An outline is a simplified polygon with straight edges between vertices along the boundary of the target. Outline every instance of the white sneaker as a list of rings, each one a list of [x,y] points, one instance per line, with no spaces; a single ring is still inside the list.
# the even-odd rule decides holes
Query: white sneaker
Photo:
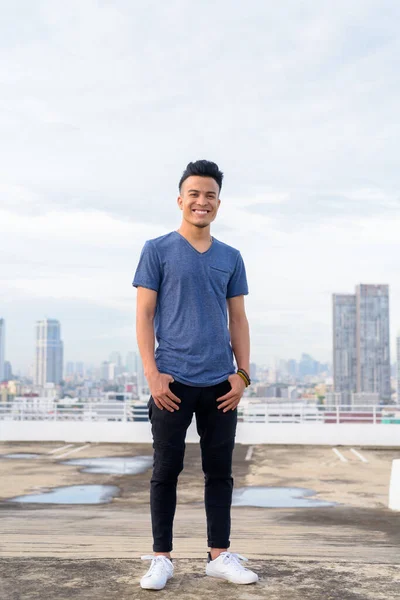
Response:
[[[167,582],[173,575],[174,567],[170,559],[163,555],[147,555],[140,557],[144,560],[152,560],[151,565],[148,571],[140,580],[140,584],[143,589],[152,589],[159,590],[164,588]]]
[[[236,584],[248,584],[257,582],[259,578],[256,573],[244,567],[240,561],[247,561],[248,559],[238,554],[227,552],[223,552],[214,560],[209,560],[206,566],[206,574],[213,577],[224,579]]]

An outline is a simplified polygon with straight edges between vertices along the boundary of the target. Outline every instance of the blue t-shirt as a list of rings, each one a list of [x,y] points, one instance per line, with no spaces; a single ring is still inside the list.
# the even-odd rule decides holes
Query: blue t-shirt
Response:
[[[154,322],[155,334],[158,345],[155,351],[155,359],[158,371],[172,375],[178,382],[193,386],[211,386],[226,380],[229,375],[235,372],[233,354],[228,326],[227,298],[249,294],[244,263],[240,251],[214,238],[209,249],[202,253],[195,249],[177,230],[165,235],[147,241],[143,247],[132,285],[149,288],[158,292]]]

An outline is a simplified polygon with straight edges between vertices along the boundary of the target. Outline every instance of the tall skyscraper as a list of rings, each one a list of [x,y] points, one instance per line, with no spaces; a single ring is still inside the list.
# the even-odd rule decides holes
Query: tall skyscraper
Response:
[[[255,381],[257,378],[257,367],[256,363],[252,362],[250,364],[250,372],[249,374],[252,381]]]
[[[46,383],[52,382],[59,385],[63,377],[63,343],[60,338],[60,325],[59,321],[52,319],[45,319],[36,323],[36,346],[35,369],[35,384],[42,386]]]
[[[288,362],[288,367],[289,375],[293,378],[295,378],[297,376],[298,372],[298,368],[297,361],[294,359],[289,359]]]
[[[110,363],[115,365],[116,366],[112,369],[113,375],[110,379],[114,379],[114,378],[122,373],[123,373],[124,368],[123,370],[122,358],[120,352],[115,351],[110,354],[109,359]]]
[[[5,378],[5,321],[2,317],[0,320],[0,382],[2,382]]]
[[[136,352],[132,351],[128,351],[126,355],[126,361],[125,368],[129,375],[134,375],[137,371],[137,356]]]
[[[351,403],[351,393],[356,391],[357,387],[357,380],[356,371],[357,363],[356,340],[356,299],[355,295],[345,294],[333,294],[333,358],[334,380],[334,389],[336,393],[341,392],[341,403],[349,406]]]
[[[4,366],[4,379],[5,381],[9,381],[12,379],[13,375],[12,370],[12,366],[10,362],[9,361],[5,361]]]
[[[334,374],[334,391],[342,393],[342,404],[350,404],[351,392],[359,393],[378,394],[381,401],[389,401],[391,396],[390,375],[389,297],[388,285],[379,285],[361,284],[356,286],[356,293],[352,295],[333,294],[333,352]]]
[[[75,374],[80,377],[84,377],[85,367],[84,362],[80,361],[77,361],[75,364]]]
[[[66,364],[66,376],[68,377],[72,377],[75,373],[75,367],[74,362],[70,361],[69,360]]]
[[[145,377],[143,363],[140,354],[140,352],[137,357],[137,381],[139,398],[142,395],[147,395],[149,391],[147,381]]]
[[[120,352],[115,351],[110,354],[109,361],[110,362],[114,363],[118,368],[122,367],[122,358]]]
[[[361,284],[356,286],[357,318],[357,392],[378,393],[382,401],[389,401],[391,397],[390,368],[390,342],[389,319],[389,292],[388,285],[367,285]]]
[[[105,381],[109,381],[110,379],[110,364],[115,364],[108,361],[104,361],[101,363],[100,370],[100,379]]]

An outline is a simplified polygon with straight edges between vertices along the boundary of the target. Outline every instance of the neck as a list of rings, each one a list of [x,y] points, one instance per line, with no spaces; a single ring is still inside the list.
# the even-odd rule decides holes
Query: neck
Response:
[[[182,221],[180,228],[179,227],[178,232],[188,240],[195,243],[208,242],[211,240],[210,225],[206,227],[202,228],[196,227],[185,221]]]

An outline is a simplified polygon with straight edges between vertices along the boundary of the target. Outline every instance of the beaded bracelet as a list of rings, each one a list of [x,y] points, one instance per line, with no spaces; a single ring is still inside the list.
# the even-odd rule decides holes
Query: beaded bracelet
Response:
[[[251,383],[250,377],[248,376],[247,372],[243,369],[238,369],[237,372],[238,375],[242,377],[246,384],[246,387],[250,385]]]
[[[251,382],[249,374],[242,368],[239,368],[238,371],[242,372],[244,374],[247,379],[250,385]]]
[[[239,371],[237,371],[237,374],[242,378],[245,383],[246,387],[249,385],[247,378]]]

